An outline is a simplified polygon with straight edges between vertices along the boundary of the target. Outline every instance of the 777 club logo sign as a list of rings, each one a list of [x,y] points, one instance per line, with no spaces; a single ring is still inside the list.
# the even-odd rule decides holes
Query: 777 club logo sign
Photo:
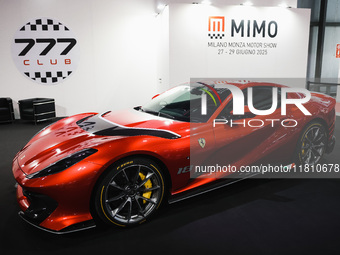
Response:
[[[15,34],[12,44],[12,56],[15,64],[19,71],[26,77],[36,82],[43,84],[56,84],[62,81],[71,75],[77,67],[79,58],[79,47],[75,37],[68,27],[64,25],[60,22],[54,19],[48,18],[37,18],[21,26]]]

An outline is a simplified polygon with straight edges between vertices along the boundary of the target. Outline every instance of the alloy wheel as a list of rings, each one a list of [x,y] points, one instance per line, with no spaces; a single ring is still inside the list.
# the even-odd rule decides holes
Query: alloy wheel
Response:
[[[314,125],[308,129],[307,130],[304,134],[302,138],[301,153],[301,160],[303,164],[314,165],[318,163],[321,159],[325,151],[326,146],[327,136],[323,127],[319,124],[315,125]]]
[[[102,204],[109,219],[114,223],[122,224],[124,226],[143,222],[151,213],[157,209],[162,199],[163,193],[163,180],[158,171],[157,168],[153,168],[153,165],[141,164],[132,164],[123,167],[116,172],[105,186],[103,186],[101,198],[102,198]]]

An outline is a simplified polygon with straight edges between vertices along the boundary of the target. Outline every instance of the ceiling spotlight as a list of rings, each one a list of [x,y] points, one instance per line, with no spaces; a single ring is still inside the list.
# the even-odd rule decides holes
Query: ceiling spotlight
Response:
[[[244,3],[241,5],[248,6],[252,6],[254,4],[252,2],[248,1]]]

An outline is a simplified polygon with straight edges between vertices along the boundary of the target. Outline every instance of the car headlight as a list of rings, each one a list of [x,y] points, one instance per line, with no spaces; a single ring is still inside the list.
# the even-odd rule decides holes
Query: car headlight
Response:
[[[42,177],[54,174],[63,171],[77,163],[91,155],[98,151],[98,150],[90,148],[78,152],[64,158],[50,165],[44,169],[42,170],[26,176],[29,179]]]

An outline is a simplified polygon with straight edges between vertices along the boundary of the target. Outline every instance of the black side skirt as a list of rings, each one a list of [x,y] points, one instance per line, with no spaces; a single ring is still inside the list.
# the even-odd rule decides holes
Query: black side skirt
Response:
[[[232,184],[243,180],[251,177],[256,175],[258,174],[251,174],[243,177],[237,178],[231,178],[221,179],[216,181],[193,189],[171,196],[168,201],[170,205],[171,204],[174,203],[187,199],[206,193]]]

